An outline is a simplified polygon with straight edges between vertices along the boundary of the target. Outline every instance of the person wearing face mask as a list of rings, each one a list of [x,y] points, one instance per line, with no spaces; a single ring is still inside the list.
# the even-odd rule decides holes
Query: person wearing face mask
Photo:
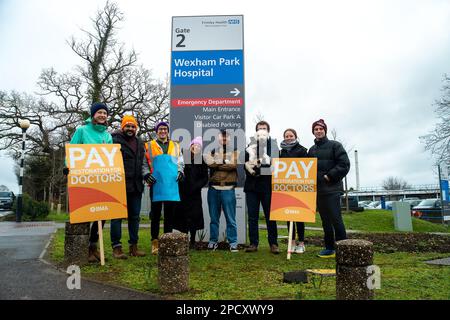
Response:
[[[98,102],[91,104],[90,113],[90,118],[88,118],[83,126],[77,128],[69,144],[112,144],[113,142],[111,134],[107,130],[108,123],[107,121],[109,109],[106,104]],[[100,254],[97,248],[97,243],[99,238],[98,231],[98,222],[93,222],[90,230],[89,247],[89,253],[88,262],[96,262],[100,261]],[[63,174],[67,176],[69,174],[69,170],[66,166],[63,170]],[[106,221],[102,221],[103,226]]]
[[[150,177],[149,164],[146,159],[145,152],[144,143],[136,134],[138,127],[136,119],[131,115],[125,115],[122,120],[121,125],[121,129],[112,134],[113,142],[121,145],[121,151],[124,165],[126,189],[128,218],[129,244],[129,256],[140,257],[146,256],[144,252],[139,250],[137,246],[140,216],[142,193],[144,189],[143,180],[150,184]],[[127,257],[123,252],[121,243],[122,219],[113,219],[111,222],[111,242],[113,250],[113,257],[119,259],[126,259]]]
[[[181,201],[177,207],[177,213],[174,220],[174,228],[185,233],[190,233],[190,248],[195,249],[195,238],[197,230],[204,229],[204,223],[201,193],[202,189],[208,182],[208,167],[203,159],[202,152],[202,139],[200,136],[195,138],[191,141],[189,149],[183,151],[183,156],[185,165],[184,170],[184,179],[179,182],[179,189]]]
[[[301,145],[298,140],[297,132],[293,128],[289,128],[284,131],[283,136],[283,140],[280,146],[280,158],[303,158],[307,157],[307,149]],[[292,243],[291,247],[293,253],[304,253],[305,251],[304,239],[305,227],[304,222],[294,222],[293,225],[292,237],[291,241]],[[295,239],[295,229],[297,229],[298,239],[298,245]],[[288,222],[288,235],[289,231],[290,222]]]

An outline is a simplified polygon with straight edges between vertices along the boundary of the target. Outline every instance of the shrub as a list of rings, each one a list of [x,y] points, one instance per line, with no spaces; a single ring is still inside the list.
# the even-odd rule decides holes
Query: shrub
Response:
[[[30,221],[40,220],[48,216],[50,212],[49,208],[47,203],[34,200],[27,194],[23,194],[22,207],[22,221]],[[14,212],[16,212],[17,206],[17,197],[13,207]]]

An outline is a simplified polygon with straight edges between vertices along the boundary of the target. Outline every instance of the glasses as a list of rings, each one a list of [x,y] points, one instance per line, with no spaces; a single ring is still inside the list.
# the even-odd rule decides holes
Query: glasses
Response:
[[[158,132],[163,131],[168,131],[168,129],[166,128],[158,128]]]

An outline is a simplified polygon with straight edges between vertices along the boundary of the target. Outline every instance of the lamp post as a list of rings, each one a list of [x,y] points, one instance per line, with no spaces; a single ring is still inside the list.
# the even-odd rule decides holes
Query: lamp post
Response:
[[[21,222],[22,218],[22,204],[23,200],[22,193],[23,169],[24,159],[25,155],[25,151],[26,131],[30,125],[30,121],[25,119],[26,120],[19,120],[19,125],[22,130],[22,149],[20,163],[19,185],[19,190],[17,200],[16,218],[16,222]]]

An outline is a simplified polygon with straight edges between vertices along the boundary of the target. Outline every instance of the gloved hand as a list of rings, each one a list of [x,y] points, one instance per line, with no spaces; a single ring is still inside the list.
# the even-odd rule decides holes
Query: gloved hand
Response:
[[[178,175],[176,180],[177,182],[181,182],[184,181],[184,174],[182,172],[178,172]]]
[[[144,180],[147,184],[151,185],[156,183],[157,181],[155,177],[149,173],[148,173],[144,176]]]
[[[70,171],[69,168],[65,167],[64,166],[62,173],[63,171],[63,175],[66,176],[68,175]]]

